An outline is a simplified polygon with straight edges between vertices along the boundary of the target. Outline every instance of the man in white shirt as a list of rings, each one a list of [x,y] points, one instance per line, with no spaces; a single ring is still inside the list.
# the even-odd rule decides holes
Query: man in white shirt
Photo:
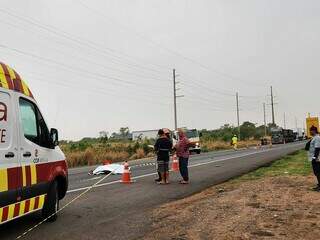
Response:
[[[311,161],[314,174],[316,176],[318,183],[314,190],[320,192],[320,162],[319,158],[320,148],[320,135],[319,135],[317,127],[312,126],[310,129],[310,132],[312,136],[312,140],[310,141],[309,154],[309,161]]]

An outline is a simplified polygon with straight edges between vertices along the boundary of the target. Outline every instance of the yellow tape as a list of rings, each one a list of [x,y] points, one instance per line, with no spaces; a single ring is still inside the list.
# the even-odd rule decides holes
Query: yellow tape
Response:
[[[7,169],[0,169],[0,192],[7,191],[8,189],[8,178]]]
[[[13,219],[14,215],[15,204],[10,204],[12,205],[9,205],[8,213],[8,217],[7,220],[9,220]]]
[[[37,182],[37,175],[36,166],[35,164],[31,164],[30,166],[31,174],[31,185],[36,184]]]

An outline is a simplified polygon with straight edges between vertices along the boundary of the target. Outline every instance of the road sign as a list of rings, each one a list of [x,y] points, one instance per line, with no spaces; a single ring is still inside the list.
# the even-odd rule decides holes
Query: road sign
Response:
[[[319,127],[319,118],[317,117],[309,117],[307,118],[306,119],[306,125],[307,129],[306,130],[307,134],[307,138],[311,138],[310,129],[313,125],[314,126],[318,128],[318,130],[320,130]]]

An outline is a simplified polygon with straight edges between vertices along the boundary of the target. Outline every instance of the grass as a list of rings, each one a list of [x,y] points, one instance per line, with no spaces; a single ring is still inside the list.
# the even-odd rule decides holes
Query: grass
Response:
[[[81,141],[79,142],[66,142],[60,145],[62,149],[66,156],[67,162],[69,167],[86,166],[98,164],[101,164],[103,161],[108,160],[112,162],[120,162],[126,160],[131,160],[154,156],[154,153],[152,149],[147,146],[154,144],[151,142],[144,142],[140,143],[136,142],[107,142],[103,143],[96,141]],[[213,141],[209,140],[207,141],[202,141],[201,143],[203,152],[216,151],[216,150],[231,149],[232,147],[229,142],[217,141]],[[256,145],[260,142],[251,140],[249,141],[240,141],[238,145],[239,148],[247,147]]]
[[[208,140],[206,141],[202,141],[201,144],[203,153],[204,152],[206,152],[218,150],[224,150],[231,149],[234,147],[232,146],[231,146],[230,142],[219,141],[213,140]],[[260,141],[256,140],[247,140],[245,141],[240,141],[238,144],[238,148],[243,148],[253,146],[257,146],[257,144],[260,144]]]
[[[272,163],[268,166],[262,167],[254,171],[234,179],[231,181],[243,181],[254,180],[259,179],[264,177],[285,176],[305,176],[309,175],[312,171],[311,165],[307,158],[307,153],[303,150],[294,153],[286,156]]]

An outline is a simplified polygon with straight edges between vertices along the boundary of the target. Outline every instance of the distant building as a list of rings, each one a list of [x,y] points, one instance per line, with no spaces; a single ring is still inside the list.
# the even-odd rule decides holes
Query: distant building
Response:
[[[132,131],[132,140],[134,141],[148,139],[156,139],[158,134],[158,130],[144,130],[140,131]]]

